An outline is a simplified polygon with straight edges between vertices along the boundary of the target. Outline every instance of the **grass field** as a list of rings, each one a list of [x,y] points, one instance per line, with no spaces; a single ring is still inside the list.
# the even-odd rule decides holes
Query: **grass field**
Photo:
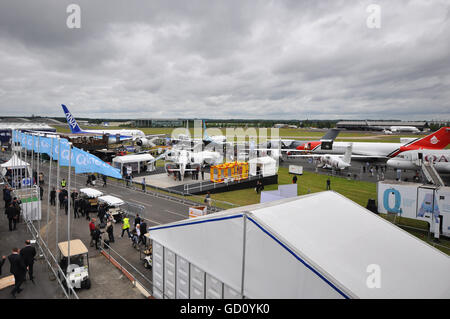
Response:
[[[326,190],[326,182],[329,177],[331,184],[331,189],[341,194],[365,207],[369,198],[376,199],[376,184],[374,183],[351,180],[347,180],[346,178],[330,176],[308,172],[304,172],[303,176],[298,176],[297,186],[299,195],[318,192]],[[212,194],[212,198],[219,200],[233,203],[240,206],[259,203],[260,199],[260,195],[253,189],[247,189],[215,194]],[[280,185],[292,183],[292,176],[288,172],[288,168],[284,167],[280,167],[278,173],[278,182]],[[263,190],[276,190],[279,185],[267,185]]]

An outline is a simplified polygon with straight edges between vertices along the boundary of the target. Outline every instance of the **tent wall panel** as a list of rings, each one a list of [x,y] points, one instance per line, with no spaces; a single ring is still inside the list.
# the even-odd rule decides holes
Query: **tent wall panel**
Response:
[[[164,285],[164,249],[162,245],[155,241],[154,240],[152,245],[153,249],[153,265],[152,269],[153,277],[153,296],[159,299],[163,299]]]
[[[226,299],[242,299],[242,295],[237,291],[228,286],[229,285],[224,284],[224,289],[223,298]]]
[[[204,299],[205,297],[205,272],[200,269],[192,264],[190,264],[190,272],[191,276],[190,281],[190,298],[193,299]]]
[[[223,297],[223,283],[215,278],[208,274],[206,274],[206,296],[205,294],[206,299],[222,299]]]
[[[197,218],[193,219],[185,224],[174,227],[161,229],[157,227],[151,229],[150,233],[150,237],[156,241],[162,243],[169,243],[166,247],[176,254],[186,258],[191,263],[195,265],[219,280],[226,283],[234,289],[239,290],[241,286],[243,249],[243,222],[242,215],[238,215],[206,222],[196,222]],[[201,250],[202,254],[197,253]]]
[[[179,256],[176,256],[176,270],[177,268],[176,277],[176,298],[179,299],[188,299],[189,297],[190,269],[190,264],[183,258]]]
[[[168,249],[164,247],[164,293],[165,297],[171,299],[175,299],[175,294],[176,266],[176,258],[175,254]]]

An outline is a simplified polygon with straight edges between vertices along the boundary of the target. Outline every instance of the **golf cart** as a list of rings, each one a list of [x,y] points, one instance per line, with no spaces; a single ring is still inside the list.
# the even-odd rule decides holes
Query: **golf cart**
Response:
[[[80,197],[85,198],[87,198],[90,204],[90,211],[97,211],[98,203],[98,197],[102,196],[104,194],[103,193],[95,189],[91,188],[83,188],[81,189],[80,190]]]
[[[124,201],[117,197],[116,197],[109,195],[105,195],[107,196],[102,196],[98,197],[98,202],[100,203],[104,203],[107,205],[109,214],[112,216],[115,223],[120,223],[122,220],[124,215],[120,206],[124,205],[125,203]]]
[[[64,272],[67,279],[63,283],[64,288],[90,289],[91,283],[89,276],[89,269],[88,248],[78,239],[70,240],[70,263],[68,266],[69,246],[67,241],[58,243],[59,253],[59,265]]]

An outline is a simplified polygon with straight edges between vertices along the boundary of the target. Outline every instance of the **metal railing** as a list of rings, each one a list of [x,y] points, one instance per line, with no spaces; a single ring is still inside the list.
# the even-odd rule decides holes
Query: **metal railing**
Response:
[[[152,281],[143,274],[135,267],[129,263],[129,262],[102,239],[100,248],[101,252],[104,252],[105,257],[130,279],[134,287],[138,288],[144,296],[148,297],[152,295],[152,289],[153,285]],[[136,277],[139,277],[139,281]],[[126,275],[127,273],[130,277]],[[104,247],[108,247],[105,249]]]

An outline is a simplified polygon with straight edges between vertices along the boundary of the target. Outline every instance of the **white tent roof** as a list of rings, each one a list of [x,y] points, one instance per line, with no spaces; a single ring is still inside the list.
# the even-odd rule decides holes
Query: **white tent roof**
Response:
[[[15,168],[25,168],[29,166],[30,164],[22,160],[14,153],[10,160],[2,164],[1,165],[2,168],[10,168],[8,169]]]
[[[276,162],[276,160],[269,156],[263,156],[265,157],[260,157],[254,158],[250,160],[249,159],[249,164],[257,163],[266,164],[275,164]]]
[[[135,155],[130,155],[118,156],[113,158],[113,162],[124,163],[146,162],[154,159],[154,157],[152,155],[148,154],[137,154]]]
[[[119,198],[110,195],[106,195],[104,196],[98,197],[98,201],[101,202],[103,202],[109,205],[110,206],[119,206],[124,204],[124,201]]]
[[[79,190],[81,191],[80,192],[91,198],[96,198],[103,195],[103,193],[95,189],[89,188],[83,188]]]
[[[156,241],[240,292],[242,276],[243,234],[246,229],[244,295],[253,298],[331,298],[338,297],[361,298],[450,298],[450,283],[448,279],[450,267],[450,257],[348,199],[335,192],[329,191],[238,208],[189,220],[151,228],[150,237]],[[380,288],[369,288],[367,283],[375,265],[380,271]],[[247,216],[245,226],[243,220]]]

